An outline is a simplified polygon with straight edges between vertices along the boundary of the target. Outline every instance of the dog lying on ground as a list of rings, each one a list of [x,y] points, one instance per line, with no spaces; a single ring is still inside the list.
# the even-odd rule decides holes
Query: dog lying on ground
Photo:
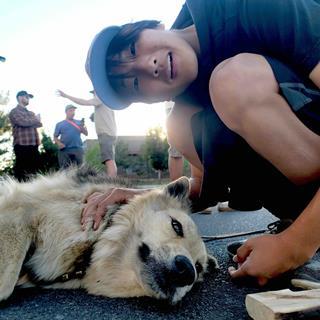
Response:
[[[135,197],[127,204],[109,209],[97,232],[89,228],[82,232],[80,220],[85,198],[95,192],[103,192],[118,186],[89,168],[82,168],[59,172],[52,175],[38,177],[28,183],[19,183],[10,179],[2,180],[0,189],[0,301],[9,297],[16,286],[26,287],[37,286],[48,288],[62,288],[66,289],[84,288],[88,293],[110,297],[129,297],[148,296],[166,300],[173,305],[181,300],[192,287],[195,282],[200,281],[207,269],[209,260],[216,264],[215,259],[208,256],[205,246],[198,234],[196,226],[188,215],[188,196],[189,184],[187,178],[182,178],[168,185],[162,190],[154,190]]]

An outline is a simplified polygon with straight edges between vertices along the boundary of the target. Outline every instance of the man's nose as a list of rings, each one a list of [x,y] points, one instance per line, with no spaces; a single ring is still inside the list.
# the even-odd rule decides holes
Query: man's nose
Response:
[[[149,75],[156,78],[159,77],[160,73],[160,69],[161,69],[159,65],[158,60],[156,57],[141,57],[141,59],[139,59],[138,67],[139,71]]]

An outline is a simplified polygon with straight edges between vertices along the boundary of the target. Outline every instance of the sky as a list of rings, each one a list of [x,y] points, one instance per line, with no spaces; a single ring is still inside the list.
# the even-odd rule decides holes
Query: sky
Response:
[[[35,96],[30,102],[29,109],[41,115],[44,131],[52,137],[55,124],[65,118],[64,108],[70,101],[56,95],[56,89],[60,89],[71,95],[83,98],[90,98],[91,83],[84,69],[86,55],[92,39],[100,30],[109,25],[118,25],[143,19],[158,19],[169,29],[185,0],[46,0],[0,0],[0,56],[6,57],[6,63],[0,63],[0,92],[10,91],[10,100],[7,106],[0,108],[7,112],[16,106],[16,93],[21,90],[26,90]],[[150,105],[136,104],[124,110],[116,112],[116,117],[119,135],[144,135],[149,128],[159,125],[164,126],[165,118],[164,103]],[[76,115],[77,119],[85,118],[89,133],[89,138],[96,138],[93,122],[88,119],[94,107],[82,106],[77,109]]]

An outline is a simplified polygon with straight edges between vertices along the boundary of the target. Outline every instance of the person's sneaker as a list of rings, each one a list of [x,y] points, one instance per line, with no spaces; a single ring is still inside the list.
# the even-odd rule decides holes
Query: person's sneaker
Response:
[[[265,232],[272,234],[277,234],[283,231],[289,227],[293,222],[293,220],[289,219],[282,219],[273,222],[269,224],[268,223],[267,229],[269,229]]]
[[[287,228],[292,224],[293,220],[289,219],[281,219],[283,220],[278,220],[271,223],[267,225],[267,229],[265,233],[273,234],[277,234],[281,232]],[[227,251],[228,255],[232,258],[236,253],[238,248],[243,245],[243,243],[248,239],[244,239],[246,240],[243,240],[232,242],[227,245]]]
[[[231,259],[236,255],[237,251],[238,248],[243,245],[246,240],[242,240],[238,241],[232,242],[227,245],[227,252],[229,256]]]
[[[213,207],[207,207],[207,208],[198,212],[198,214],[202,214],[207,215],[211,214],[213,211]]]
[[[217,208],[219,212],[226,212],[235,211],[235,210],[229,207],[228,202],[219,202],[218,207],[219,208]]]

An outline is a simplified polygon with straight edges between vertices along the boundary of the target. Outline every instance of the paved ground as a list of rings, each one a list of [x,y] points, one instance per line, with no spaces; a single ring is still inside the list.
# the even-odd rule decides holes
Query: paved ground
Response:
[[[169,307],[157,301],[148,298],[132,299],[108,299],[100,297],[90,296],[79,290],[37,290],[31,289],[17,290],[9,300],[0,306],[0,319],[17,319],[21,320],[34,319],[49,320],[102,319],[123,319],[127,320],[148,319],[211,319],[218,320],[223,319],[234,320],[249,319],[246,312],[244,302],[246,294],[261,291],[255,284],[249,281],[232,282],[227,273],[227,267],[232,264],[226,253],[226,244],[239,238],[223,240],[218,240],[207,243],[208,251],[219,259],[221,270],[207,275],[203,283],[194,288],[178,306]],[[264,210],[253,212],[234,212],[218,213],[214,207],[212,215],[193,215],[202,235],[217,235],[236,232],[249,231],[265,228],[269,222],[273,221],[274,217]],[[286,278],[277,281],[265,288],[267,290],[284,288],[287,284]]]

